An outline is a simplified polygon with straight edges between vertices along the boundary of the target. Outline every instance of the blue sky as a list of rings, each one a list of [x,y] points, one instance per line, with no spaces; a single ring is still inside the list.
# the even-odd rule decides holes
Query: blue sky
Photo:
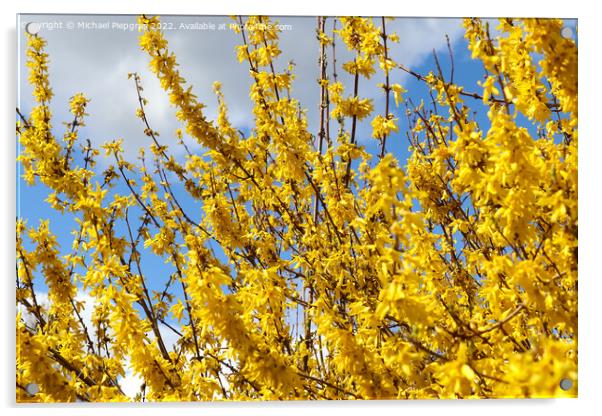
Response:
[[[63,132],[62,122],[69,121],[68,98],[81,91],[89,98],[87,126],[80,129],[80,139],[89,138],[95,146],[116,138],[123,138],[127,157],[132,160],[140,146],[148,146],[149,140],[143,133],[143,126],[134,114],[136,95],[133,83],[126,78],[129,72],[141,73],[145,96],[151,101],[146,110],[153,128],[161,132],[162,143],[168,143],[178,125],[175,115],[157,81],[147,68],[147,57],[137,46],[138,32],[129,27],[136,20],[133,16],[87,15],[20,15],[18,107],[27,114],[31,107],[31,89],[27,82],[27,69],[24,64],[25,50],[24,24],[31,21],[44,24],[41,34],[48,42],[47,50],[50,55],[50,80],[55,96],[52,103],[55,136],[61,137]],[[178,58],[182,74],[194,87],[194,91],[207,106],[206,113],[212,119],[216,112],[215,98],[211,91],[211,82],[218,80],[222,82],[232,121],[241,130],[248,131],[252,124],[250,113],[251,103],[247,96],[250,80],[246,66],[237,62],[233,47],[240,43],[240,37],[229,30],[167,30],[166,36]],[[436,67],[431,50],[436,49],[445,76],[449,76],[449,58],[445,42],[445,33],[450,37],[456,66],[455,81],[469,91],[481,91],[476,81],[483,78],[482,66],[471,59],[462,35],[461,19],[398,18],[388,24],[388,31],[398,33],[402,43],[392,46],[392,58],[424,75]],[[310,129],[315,130],[318,94],[316,83],[318,47],[315,40],[315,17],[275,17],[280,23],[290,25],[291,29],[281,32],[282,55],[277,63],[283,67],[291,60],[295,61],[296,80],[293,86],[293,94],[308,111]],[[40,219],[51,219],[51,228],[57,235],[62,246],[71,247],[73,220],[54,211],[43,201],[49,192],[42,186],[29,187],[19,178],[17,205],[17,213],[33,226]],[[392,74],[391,82],[400,82],[408,91],[406,97],[417,103],[431,100],[423,83],[398,70]],[[388,149],[402,161],[408,156],[406,136],[407,126],[404,107],[396,110],[400,121],[400,131],[388,140]],[[231,18],[220,16],[166,16],[161,20],[174,29],[181,24],[230,24]],[[377,73],[372,80],[360,82],[360,95],[374,98],[376,114],[383,111],[384,99],[375,87],[381,74]],[[378,142],[370,138],[369,119],[359,125],[359,141],[372,153],[377,152]],[[351,56],[342,45],[338,46],[339,78],[350,88],[350,79],[339,66]],[[484,128],[487,124],[484,106],[475,99],[476,119]],[[110,164],[101,154],[96,171],[100,172]],[[125,193],[123,185],[116,188],[116,192]],[[567,26],[575,28],[575,20],[567,22]],[[332,28],[332,19],[328,20],[327,31]],[[189,141],[191,148],[202,150]],[[81,29],[95,25],[97,29]],[[102,29],[107,23],[112,29]]]
[[[127,79],[128,72],[141,73],[145,96],[149,99],[147,114],[154,129],[160,131],[162,143],[168,143],[176,128],[181,127],[175,120],[175,113],[158,83],[147,67],[148,58],[137,46],[138,32],[124,26],[135,22],[135,16],[20,15],[20,26],[32,21],[42,23],[41,35],[48,41],[47,50],[50,56],[49,78],[55,95],[51,104],[55,137],[62,137],[63,122],[70,121],[67,104],[70,96],[82,91],[91,101],[87,109],[89,116],[79,135],[80,139],[90,139],[95,147],[115,138],[123,138],[127,158],[132,160],[140,146],[149,146],[141,122],[135,116],[136,93],[132,82]],[[247,68],[236,60],[234,46],[240,43],[240,37],[229,30],[176,30],[165,32],[171,48],[177,55],[182,74],[194,87],[194,91],[207,106],[206,112],[210,119],[216,114],[216,100],[210,89],[213,81],[221,80],[233,123],[244,132],[252,126],[251,103],[247,96],[250,79]],[[459,19],[401,19],[388,23],[388,32],[397,32],[402,40],[392,51],[392,58],[423,72],[432,67],[432,48],[438,49],[442,62],[446,60],[445,34],[450,35],[458,63],[466,59]],[[280,23],[290,25],[291,29],[280,34],[282,54],[278,63],[283,67],[294,59],[296,77],[292,92],[308,110],[309,128],[315,130],[319,89],[316,85],[318,46],[315,40],[316,17],[275,17]],[[40,219],[50,219],[51,229],[57,236],[63,252],[67,254],[73,240],[71,233],[77,225],[71,217],[52,210],[44,200],[49,193],[42,185],[28,186],[19,178],[17,205],[17,214],[35,226]],[[18,106],[26,115],[32,107],[31,89],[27,82],[27,69],[24,64],[26,40],[21,29],[19,40],[19,80]],[[166,16],[161,20],[176,28],[180,24],[231,23],[230,17],[181,16]],[[389,148],[403,160],[407,155],[404,109],[400,108],[401,133],[389,139]],[[427,90],[400,70],[390,81],[402,83],[410,92],[409,96],[417,103]],[[376,112],[383,112],[384,100],[373,85],[383,80],[374,79],[360,84],[360,96],[374,94]],[[376,151],[377,142],[369,137],[371,130],[368,120],[359,125],[359,141],[370,151]],[[148,255],[142,267],[164,275],[171,271],[161,260]],[[339,66],[352,55],[340,44],[337,51],[339,78],[349,87],[350,79]],[[99,174],[110,164],[101,153],[96,170]],[[186,202],[187,208],[202,215],[196,203]],[[126,194],[125,186],[121,184],[113,191]],[[176,194],[183,195],[182,188],[176,185]],[[108,23],[112,30],[101,28]],[[331,29],[332,21],[328,21],[327,30]],[[194,150],[200,149],[189,141]],[[95,29],[83,29],[84,25]]]
[[[147,66],[148,58],[137,46],[138,32],[131,26],[136,16],[86,15],[20,15],[18,108],[26,115],[32,107],[31,89],[27,82],[24,25],[31,21],[43,24],[41,35],[48,41],[47,50],[50,56],[50,81],[55,95],[51,105],[55,135],[60,138],[64,132],[62,122],[70,121],[67,104],[70,96],[82,91],[91,101],[87,109],[86,126],[80,129],[80,140],[89,138],[96,147],[109,140],[123,137],[126,158],[134,161],[138,148],[150,144],[139,119],[135,117],[136,95],[133,83],[126,78],[129,72],[141,73],[145,96],[150,102],[146,110],[152,126],[161,133],[160,140],[167,145],[176,128],[181,127],[175,119],[175,111]],[[241,38],[230,30],[179,30],[181,24],[203,27],[233,22],[228,16],[166,16],[161,19],[167,26],[166,36],[178,58],[182,75],[194,86],[194,91],[207,106],[206,113],[211,120],[216,115],[216,101],[211,89],[212,81],[221,81],[233,124],[246,133],[252,126],[251,103],[247,96],[250,80],[246,66],[236,60],[234,49]],[[392,46],[391,55],[393,59],[423,74],[436,69],[432,51],[436,50],[444,74],[449,78],[450,62],[445,39],[446,34],[450,37],[455,63],[455,82],[469,91],[481,92],[476,82],[484,77],[481,63],[472,60],[462,33],[461,19],[398,18],[386,24],[389,33],[396,32],[402,41]],[[295,62],[296,79],[293,85],[293,94],[307,110],[310,130],[316,131],[318,88],[316,84],[318,47],[315,37],[316,17],[274,17],[282,24],[290,25],[290,29],[282,32],[280,44],[282,52],[277,65],[284,68],[291,59]],[[27,186],[20,176],[18,164],[17,215],[28,220],[28,225],[36,225],[40,219],[50,219],[51,229],[57,236],[63,252],[67,254],[73,240],[71,233],[77,225],[71,217],[52,210],[44,200],[49,192],[42,186]],[[417,104],[422,100],[430,102],[425,84],[397,69],[392,73],[391,82],[401,83],[409,92],[404,96]],[[407,124],[404,106],[396,109],[401,131],[388,139],[388,149],[403,162],[408,157]],[[384,98],[375,86],[382,74],[378,73],[369,81],[360,81],[360,95],[374,98],[375,114],[384,112]],[[375,154],[379,143],[370,137],[370,120],[365,120],[358,127],[359,143],[365,145],[369,152]],[[171,270],[162,260],[150,255],[144,260],[143,267],[166,276]],[[351,77],[342,71],[340,64],[352,56],[341,43],[337,51],[339,77],[350,91]],[[181,195],[180,202],[199,218],[202,214],[200,206],[186,198],[182,187],[174,184],[176,195]],[[476,120],[486,129],[488,122],[484,105],[475,99]],[[110,163],[101,152],[96,170],[100,174]],[[128,193],[124,185],[120,183],[113,192]],[[331,31],[333,19],[329,19],[326,29]],[[576,21],[567,21],[567,26],[575,28]],[[203,151],[189,140],[192,149]],[[177,156],[178,147],[172,146]],[[152,279],[163,283],[165,279]]]

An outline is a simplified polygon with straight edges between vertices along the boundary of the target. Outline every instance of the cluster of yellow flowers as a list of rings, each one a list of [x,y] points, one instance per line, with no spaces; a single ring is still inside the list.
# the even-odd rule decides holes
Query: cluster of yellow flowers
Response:
[[[320,132],[312,134],[300,102],[293,98],[291,67],[277,73],[278,26],[265,17],[234,18],[241,41],[237,58],[250,69],[254,125],[247,137],[231,124],[220,82],[213,85],[218,104],[218,119],[209,122],[199,101],[181,75],[157,17],[140,16],[140,44],[182,122],[172,143],[161,143],[147,116],[140,75],[130,73],[140,105],[135,112],[151,145],[152,170],[143,149],[136,164],[124,159],[120,139],[102,146],[115,163],[99,175],[93,169],[98,150],[82,145],[83,167],[72,158],[88,99],[79,93],[69,102],[74,121],[67,125],[64,146],[52,136],[47,57],[41,37],[29,36],[28,63],[36,106],[17,124],[24,178],[33,185],[37,180],[50,189],[49,205],[79,219],[71,253],[63,257],[48,222],[30,229],[23,218],[17,221],[17,401],[138,401],[476,398],[577,396],[577,49],[574,41],[560,37],[561,20],[502,19],[496,40],[479,19],[465,19],[466,37],[474,58],[482,62],[487,74],[480,93],[467,92],[440,74],[415,75],[432,92],[432,110],[423,103],[407,110],[411,156],[404,167],[386,148],[386,139],[401,129],[389,101],[392,93],[397,107],[403,100],[404,87],[391,81],[400,66],[390,59],[389,45],[399,38],[386,30],[386,18],[318,18],[316,47],[320,53]],[[341,65],[354,78],[353,94],[346,97],[332,60],[332,76],[326,69],[338,40],[355,53],[354,59]],[[359,97],[358,84],[376,77],[376,62],[382,71],[385,114],[374,114],[372,100]],[[375,159],[358,141],[358,121],[369,117],[381,150]],[[128,370],[145,380],[135,397],[127,397],[119,384]],[[144,269],[144,257],[161,257],[174,272],[166,276]],[[468,104],[488,105],[489,126],[479,126]],[[49,291],[47,306],[35,294],[40,277]],[[202,151],[191,153],[183,135],[199,142]],[[174,158],[171,147],[183,147],[185,160]],[[85,289],[93,301],[86,305],[77,297]],[[166,344],[165,330],[178,336],[174,345]],[[534,127],[519,125],[517,114],[522,113]],[[559,387],[564,378],[575,384],[568,392]],[[121,181],[129,192],[121,196],[114,187]],[[93,312],[90,322],[83,318],[84,307]]]

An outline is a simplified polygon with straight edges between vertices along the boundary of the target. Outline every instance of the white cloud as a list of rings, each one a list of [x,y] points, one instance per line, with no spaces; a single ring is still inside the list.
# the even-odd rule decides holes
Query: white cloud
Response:
[[[92,323],[92,316],[94,309],[95,299],[87,293],[82,291],[78,291],[74,299],[75,303],[83,302],[83,308],[79,313],[83,322],[86,326],[93,341],[95,341],[95,335]],[[44,319],[48,320],[47,312],[50,306],[50,302],[48,293],[44,291],[36,291],[36,301],[40,308]],[[32,327],[36,327],[37,320],[20,302],[17,306],[17,311],[21,313],[21,317],[27,326]]]
[[[35,328],[36,326],[37,320],[33,314],[29,312],[25,306],[18,302],[17,307],[17,312],[21,312],[21,318],[26,325],[31,328]],[[48,294],[44,292],[36,292],[36,301],[41,310],[42,315],[46,320],[45,312],[48,308],[49,304]]]
[[[141,388],[143,384],[144,380],[139,375],[135,374],[133,370],[130,366],[130,362],[129,359],[123,364],[126,369],[124,377],[120,377],[118,381],[121,388],[125,395],[132,399],[138,394],[141,393]]]
[[[118,137],[124,138],[124,147],[128,157],[135,157],[140,146],[149,145],[150,139],[143,134],[144,126],[135,116],[136,92],[132,81],[127,79],[127,72],[141,73],[145,96],[149,99],[147,114],[153,128],[160,131],[162,143],[172,143],[174,130],[179,126],[174,116],[175,112],[155,77],[148,68],[148,57],[138,46],[138,32],[115,30],[56,30],[41,34],[47,38],[51,62],[50,79],[55,95],[54,103],[55,126],[60,126],[59,121],[68,121],[67,104],[69,97],[78,92],[83,92],[92,100],[88,109],[90,116],[80,137],[90,138],[95,146]],[[241,40],[240,36],[228,29],[224,31],[198,30],[181,30],[165,31],[171,50],[177,55],[183,77],[192,85],[201,102],[207,105],[205,112],[211,120],[216,114],[216,100],[211,90],[213,81],[221,81],[233,124],[239,128],[251,127],[253,121],[248,93],[250,80],[247,64],[238,64],[234,48]],[[295,62],[296,79],[293,85],[293,94],[307,110],[310,131],[317,131],[317,110],[319,95],[316,80],[318,76],[318,46],[315,36],[316,19],[312,17],[278,17],[279,23],[292,25],[292,29],[281,33],[280,45],[282,52],[276,67],[283,68],[291,59]],[[392,46],[391,57],[408,66],[417,65],[429,55],[433,48],[439,50],[445,46],[445,34],[449,35],[452,42],[460,36],[462,29],[459,19],[400,18],[386,24],[388,33],[397,32],[401,44]],[[189,23],[199,22],[230,23],[230,18],[217,16],[165,16],[162,21],[176,25],[183,21]],[[135,16],[56,16],[51,17],[56,21],[101,21],[108,20],[127,23],[135,21]],[[341,64],[352,56],[340,42],[337,48],[338,74],[345,79]],[[370,80],[371,87],[365,90],[360,87],[360,93],[371,98],[380,98],[379,92],[373,86],[382,80]],[[23,84],[22,107],[28,108],[30,88]],[[369,136],[369,121],[360,124],[359,137]],[[400,70],[393,74],[395,82],[403,81],[405,76]],[[332,27],[332,18],[327,25],[328,32]],[[38,16],[35,20],[42,20],[47,17]],[[377,99],[377,111],[382,110]],[[383,76],[376,73],[375,78]],[[20,53],[25,54],[22,46]],[[106,160],[100,167],[106,166]]]

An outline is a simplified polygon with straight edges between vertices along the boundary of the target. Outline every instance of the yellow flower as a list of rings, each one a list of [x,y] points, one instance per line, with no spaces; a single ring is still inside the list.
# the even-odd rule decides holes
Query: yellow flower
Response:
[[[372,137],[379,139],[389,136],[392,131],[397,132],[400,130],[397,124],[398,119],[393,117],[391,113],[386,117],[379,115],[374,118],[371,123],[373,130]]]

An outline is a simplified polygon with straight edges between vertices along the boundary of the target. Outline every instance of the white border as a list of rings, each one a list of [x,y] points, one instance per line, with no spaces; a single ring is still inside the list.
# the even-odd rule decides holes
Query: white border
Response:
[[[173,0],[105,0],[96,2],[57,0],[23,0],[19,2],[4,1],[0,7],[2,41],[1,88],[2,142],[1,203],[0,230],[2,277],[2,368],[1,385],[2,403],[8,414],[23,415],[41,414],[48,415],[104,415],[109,411],[119,413],[140,413],[148,416],[169,413],[193,414],[296,415],[344,413],[352,415],[365,415],[368,411],[389,414],[411,413],[446,415],[502,415],[531,413],[560,414],[591,414],[598,395],[601,348],[600,328],[602,285],[601,267],[597,262],[602,241],[600,184],[602,161],[601,137],[595,123],[600,119],[600,101],[602,94],[599,79],[602,66],[599,55],[602,25],[590,2],[505,0],[501,2],[473,1],[416,1],[406,2],[390,0],[348,1],[304,0],[295,2],[230,0],[226,2]],[[272,403],[159,404],[136,407],[103,405],[68,407],[57,405],[43,406],[15,406],[14,401],[14,229],[15,207],[15,165],[14,112],[16,97],[16,17],[17,13],[105,13],[133,14],[143,12],[165,14],[372,15],[426,16],[525,16],[579,18],[580,133],[581,137],[579,167],[580,196],[579,205],[580,228],[579,289],[580,333],[579,358],[579,400],[501,400],[458,402],[449,401]]]

